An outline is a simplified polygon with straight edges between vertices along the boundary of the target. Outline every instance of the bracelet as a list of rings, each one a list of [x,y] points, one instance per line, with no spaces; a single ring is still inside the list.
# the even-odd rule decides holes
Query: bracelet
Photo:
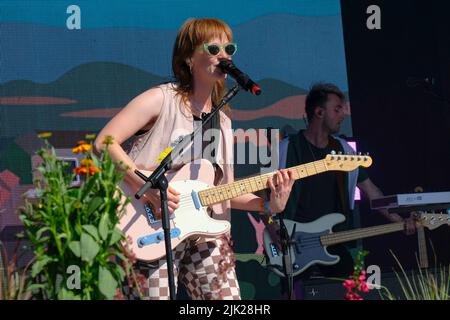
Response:
[[[273,222],[273,217],[277,215],[273,213],[272,213],[269,208],[269,201],[266,200],[264,203],[264,215],[268,216],[268,220],[267,223],[272,224]]]
[[[267,200],[265,200],[264,205],[264,214],[269,215],[271,216],[272,214],[269,208],[269,201]]]

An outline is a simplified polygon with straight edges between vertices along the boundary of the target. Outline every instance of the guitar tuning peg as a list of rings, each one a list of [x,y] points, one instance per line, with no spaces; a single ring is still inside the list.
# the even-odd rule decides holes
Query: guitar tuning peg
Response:
[[[336,155],[336,151],[334,150],[332,150],[331,153],[332,155]]]
[[[362,154],[362,152],[358,152],[358,156],[361,156]]]
[[[370,155],[369,152],[366,152],[366,156],[369,156]]]
[[[341,155],[342,155],[342,151],[339,151],[338,154]]]

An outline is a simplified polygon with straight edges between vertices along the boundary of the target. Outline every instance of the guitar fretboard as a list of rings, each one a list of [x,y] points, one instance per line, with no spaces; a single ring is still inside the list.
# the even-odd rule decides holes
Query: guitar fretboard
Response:
[[[384,234],[400,231],[404,229],[404,222],[398,222],[379,226],[357,229],[353,230],[334,233],[327,235],[321,236],[321,241],[324,246],[328,246],[345,242],[369,237]]]
[[[207,206],[237,197],[246,194],[262,190],[268,188],[268,179],[273,176],[275,172],[265,174],[236,181],[235,182],[207,189],[199,192],[199,197],[202,205]],[[328,171],[328,168],[324,159],[289,168],[293,171],[294,177],[296,180]]]

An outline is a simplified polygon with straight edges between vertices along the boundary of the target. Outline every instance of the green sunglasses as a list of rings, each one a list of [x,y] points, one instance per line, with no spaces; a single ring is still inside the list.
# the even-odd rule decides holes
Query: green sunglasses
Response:
[[[224,51],[227,55],[232,56],[237,52],[237,44],[235,43],[227,43],[223,45],[221,45],[214,43],[210,44],[206,43],[204,43],[202,47],[205,52],[210,56],[214,56],[218,55],[221,49],[224,50]]]

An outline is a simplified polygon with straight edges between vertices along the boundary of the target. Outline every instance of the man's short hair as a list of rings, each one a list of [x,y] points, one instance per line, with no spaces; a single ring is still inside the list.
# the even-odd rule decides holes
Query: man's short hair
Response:
[[[324,107],[328,99],[328,94],[334,94],[338,96],[342,101],[345,101],[345,96],[342,92],[336,85],[329,83],[316,83],[311,87],[309,92],[306,98],[305,105],[305,110],[307,117],[309,123],[313,119],[314,113],[316,107]]]

